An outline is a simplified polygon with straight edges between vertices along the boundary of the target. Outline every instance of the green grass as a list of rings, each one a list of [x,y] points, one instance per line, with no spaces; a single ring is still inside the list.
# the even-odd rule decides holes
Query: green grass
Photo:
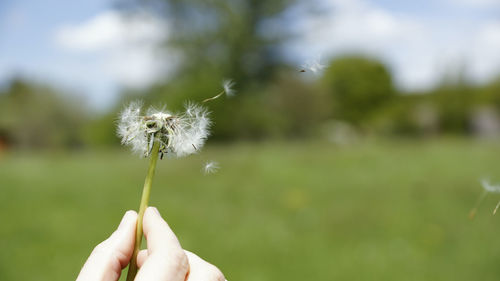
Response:
[[[481,206],[475,221],[468,220],[467,215],[481,190],[478,180],[485,175],[500,181],[500,144],[448,140],[428,142],[376,142],[340,147],[325,143],[286,143],[244,144],[208,147],[202,154],[184,159],[164,160],[159,163],[153,187],[151,204],[157,206],[179,237],[183,246],[218,266],[229,280],[249,281],[294,280],[454,280],[498,280],[500,276],[500,217],[490,215],[499,196],[490,195]],[[148,160],[136,158],[124,150],[97,153],[63,154],[37,154],[13,153],[0,155],[0,281],[17,280],[73,280],[93,247],[113,231],[126,209],[137,209]],[[200,171],[202,161],[217,160],[222,167],[219,173],[205,177]]]

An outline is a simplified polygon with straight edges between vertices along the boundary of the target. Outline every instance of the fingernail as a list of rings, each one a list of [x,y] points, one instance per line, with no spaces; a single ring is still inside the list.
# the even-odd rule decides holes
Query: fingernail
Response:
[[[148,207],[150,208],[157,214],[161,216],[157,208],[155,207]]]

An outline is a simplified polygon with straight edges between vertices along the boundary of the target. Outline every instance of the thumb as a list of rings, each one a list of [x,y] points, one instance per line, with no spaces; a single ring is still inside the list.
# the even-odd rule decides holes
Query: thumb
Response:
[[[93,281],[97,280],[108,281],[116,281],[120,276],[121,270],[127,266],[132,255],[134,246],[137,215],[136,211],[127,211],[123,217],[120,224],[116,230],[110,237],[95,247],[82,269],[76,281]]]

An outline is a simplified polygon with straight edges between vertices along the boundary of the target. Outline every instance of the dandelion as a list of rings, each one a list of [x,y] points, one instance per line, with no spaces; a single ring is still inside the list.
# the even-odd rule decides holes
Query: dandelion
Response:
[[[325,65],[321,63],[320,58],[321,57],[317,57],[317,58],[310,60],[303,64],[301,69],[300,72],[306,72],[306,69],[309,70],[315,74],[316,74],[322,71],[325,67]]]
[[[218,98],[224,94],[226,94],[226,96],[230,97],[234,96],[236,92],[233,88],[235,84],[235,82],[230,79],[224,79],[222,83],[223,90],[220,93],[213,97],[209,98],[206,99],[202,101],[204,103],[209,101],[214,100]]]
[[[469,214],[469,218],[472,219],[474,218],[476,213],[479,206],[485,198],[488,193],[500,193],[500,185],[493,185],[487,180],[484,179],[480,181],[483,188],[483,192],[480,195],[476,202],[475,207],[471,210]],[[500,206],[500,202],[498,202],[492,214],[496,214],[497,211]]]
[[[500,193],[500,185],[493,185],[488,182],[489,181],[483,180],[482,181],[482,185],[485,192],[494,193]],[[493,215],[495,215],[500,206],[500,200],[496,205],[493,211]]]
[[[122,144],[130,146],[133,151],[145,157],[150,157],[149,167],[145,181],[138,216],[135,244],[133,255],[130,263],[127,277],[127,281],[134,280],[137,270],[137,256],[142,238],[142,224],[143,216],[149,201],[150,193],[157,160],[165,155],[172,157],[182,157],[197,152],[204,145],[205,141],[209,134],[209,127],[211,122],[208,116],[208,111],[203,107],[190,102],[185,105],[185,111],[179,114],[175,114],[165,109],[161,110],[151,108],[142,116],[142,103],[138,102],[132,102],[121,112],[118,124],[117,133],[121,140]]]
[[[220,167],[218,163],[214,161],[208,161],[210,162],[206,162],[203,167],[203,172],[206,174],[212,174],[217,172]]]
[[[185,112],[178,114],[174,114],[166,110],[159,110],[152,108],[148,110],[146,115],[141,115],[141,103],[137,102],[133,102],[121,112],[117,133],[121,138],[122,144],[130,146],[133,151],[147,157],[151,155],[153,151],[153,145],[155,142],[159,144],[158,153],[176,157],[182,157],[194,153],[203,146],[205,141],[209,134],[208,129],[210,125],[210,120],[208,117],[208,111],[203,107],[190,102],[185,105]]]

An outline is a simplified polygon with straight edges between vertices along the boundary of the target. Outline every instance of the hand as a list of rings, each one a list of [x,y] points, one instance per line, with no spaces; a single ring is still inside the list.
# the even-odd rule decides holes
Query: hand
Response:
[[[141,250],[138,255],[137,262],[139,270],[134,281],[225,281],[224,277],[220,270],[205,261],[193,253],[183,250],[177,238],[155,207],[148,207],[144,215],[143,228],[147,243],[147,250]],[[115,281],[119,279],[122,269],[126,267],[130,261],[133,251],[137,218],[137,213],[133,211],[127,211],[116,231],[107,239],[95,247],[78,276],[77,281]]]

